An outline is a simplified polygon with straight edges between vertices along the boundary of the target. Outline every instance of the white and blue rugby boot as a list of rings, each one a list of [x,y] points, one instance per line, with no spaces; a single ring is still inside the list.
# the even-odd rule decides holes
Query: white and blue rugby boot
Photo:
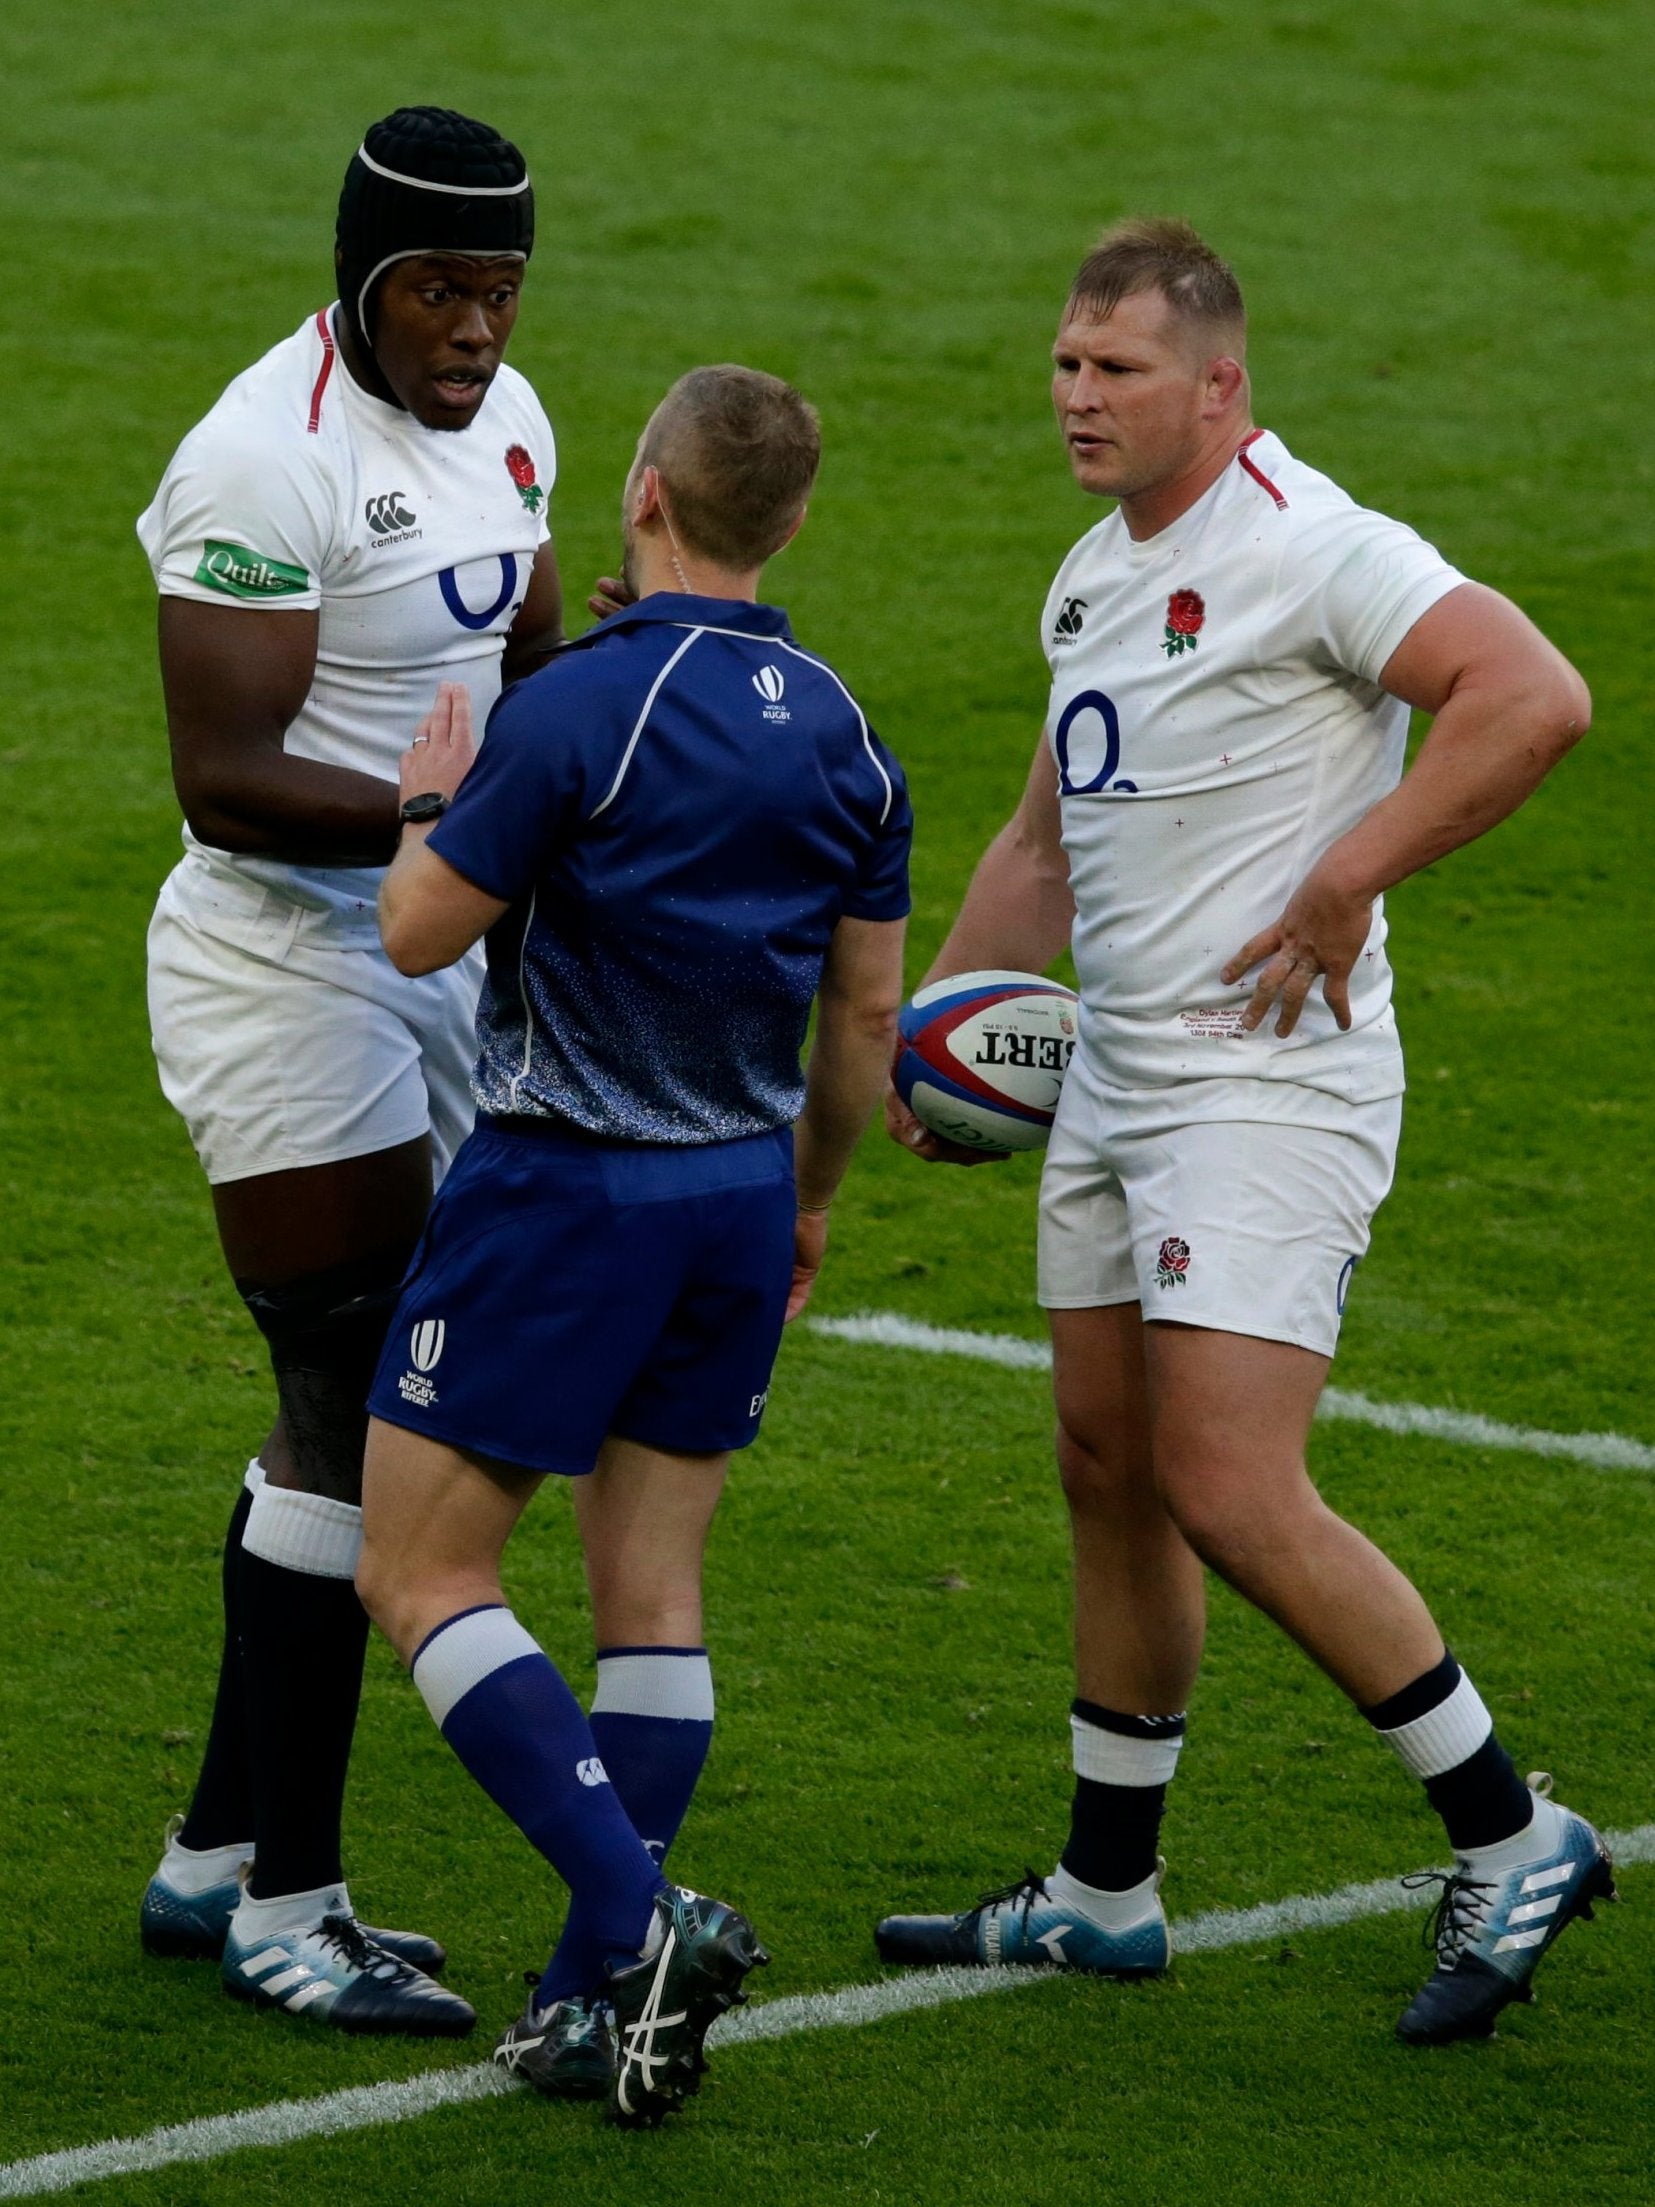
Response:
[[[1171,1956],[1170,1934],[1159,1895],[1161,1865],[1154,1874],[1127,1893],[1107,1896],[1109,1921],[1098,1921],[1100,1896],[1090,1895],[1087,1912],[1068,1904],[1071,1882],[1061,1869],[1045,1880],[1029,1869],[1019,1881],[983,1896],[972,1908],[953,1916],[894,1916],[881,1921],[874,1936],[882,1961],[910,1966],[1043,1966],[1117,1978],[1144,1978],[1164,1974]]]
[[[1452,1873],[1426,1872],[1402,1881],[1413,1886],[1439,1881],[1444,1889],[1426,1925],[1426,1941],[1435,1946],[1437,1967],[1396,2024],[1397,2035],[1409,2044],[1444,2044],[1465,2038],[1492,2038],[1500,2011],[1511,2003],[1532,2001],[1530,1981],[1538,1963],[1564,1929],[1576,1919],[1592,1920],[1594,1901],[1617,1899],[1611,1856],[1600,1835],[1583,1817],[1549,1800],[1550,1776],[1533,1772],[1528,1782],[1535,1795],[1535,1816],[1527,1832],[1496,1846],[1460,1855]]]
[[[315,1924],[261,1933],[244,1925],[240,1914],[229,1924],[220,1965],[223,1988],[232,1997],[313,2018],[347,2032],[462,2037],[474,2027],[477,2018],[469,2003],[378,1943],[348,1912],[326,1914]]]
[[[253,1858],[252,1842],[203,1851],[184,1849],[177,1840],[186,1820],[177,1814],[166,1824],[164,1856],[144,1891],[138,1924],[142,1948],[152,1956],[215,1960],[221,1955],[230,1920],[242,1896],[243,1880]]]
[[[161,1958],[221,1961],[232,1918],[242,1898],[245,1880],[253,1861],[252,1843],[203,1853],[181,1848],[177,1842],[184,1818],[175,1815],[166,1828],[166,1852],[145,1890],[139,1913],[140,1940],[145,1952]],[[440,1974],[447,1962],[446,1948],[436,1940],[418,1933],[364,1926],[366,1936],[415,1969],[431,1975]]]

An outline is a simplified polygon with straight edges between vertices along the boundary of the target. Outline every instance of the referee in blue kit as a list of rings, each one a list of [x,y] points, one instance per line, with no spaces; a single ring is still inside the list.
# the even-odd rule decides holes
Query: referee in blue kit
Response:
[[[624,493],[627,604],[501,700],[473,765],[465,692],[448,686],[402,763],[404,839],[380,895],[384,946],[403,973],[442,968],[484,937],[489,971],[478,1018],[477,1128],[449,1173],[410,1271],[371,1395],[360,1590],[464,1765],[571,1888],[565,1931],[529,2006],[494,2057],[552,2096],[608,2095],[617,2121],[654,2124],[697,2086],[705,2031],[764,1953],[743,1916],[666,1881],[660,1863],[688,1807],[710,1740],[714,1700],[701,1623],[701,1553],[730,1453],[756,1437],[783,1322],[804,1306],[824,1250],[829,1204],[881,1091],[899,1004],[911,818],[901,771],[833,670],[795,644],[783,612],[755,601],[762,567],[798,530],[820,456],[815,413],[786,383],[740,367],[716,367],[683,377],[646,427]],[[590,1719],[500,1592],[499,1559],[519,1515],[547,1473],[571,1476],[593,1604],[599,1679]],[[813,1001],[818,1021],[807,1069],[799,1058]]]

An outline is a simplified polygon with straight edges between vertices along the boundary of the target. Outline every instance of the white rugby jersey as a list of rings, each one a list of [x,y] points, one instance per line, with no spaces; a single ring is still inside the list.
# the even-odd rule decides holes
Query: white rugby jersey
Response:
[[[1042,641],[1053,675],[1046,732],[1059,772],[1063,836],[1077,908],[1073,945],[1082,996],[1081,1043],[1108,1084],[1133,1091],[1194,1079],[1268,1078],[1361,1101],[1399,1093],[1405,1083],[1393,1015],[1382,902],[1350,982],[1353,1028],[1341,1035],[1316,983],[1291,1037],[1238,1031],[1256,975],[1226,988],[1219,972],[1253,935],[1275,920],[1316,859],[1399,781],[1410,711],[1377,687],[1381,670],[1416,620],[1464,578],[1405,525],[1359,507],[1327,478],[1293,459],[1276,437],[1256,430],[1211,489],[1164,532],[1135,543],[1117,511],[1084,536],[1061,567],[1045,607]]]
[[[396,782],[398,760],[444,679],[468,684],[479,728],[499,691],[504,636],[523,601],[536,551],[548,535],[547,502],[557,464],[552,429],[527,380],[502,364],[469,428],[437,431],[360,388],[338,355],[329,313],[319,313],[232,382],[210,412],[183,440],[137,529],[161,593],[212,604],[321,609],[314,685],[285,736],[285,751]],[[199,843],[187,828],[179,887],[199,884],[202,923],[211,927],[211,876],[227,873],[324,917],[325,931],[352,942],[378,943],[374,906],[381,869],[306,866],[230,854]]]

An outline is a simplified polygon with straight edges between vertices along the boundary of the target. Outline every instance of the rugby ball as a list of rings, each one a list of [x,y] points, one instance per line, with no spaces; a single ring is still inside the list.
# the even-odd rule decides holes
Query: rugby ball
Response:
[[[984,970],[941,979],[919,990],[901,1010],[893,1082],[905,1106],[932,1132],[961,1146],[984,1150],[1042,1149],[1048,1141],[1063,1078],[1078,1035],[1078,997],[1068,988],[1028,972]]]

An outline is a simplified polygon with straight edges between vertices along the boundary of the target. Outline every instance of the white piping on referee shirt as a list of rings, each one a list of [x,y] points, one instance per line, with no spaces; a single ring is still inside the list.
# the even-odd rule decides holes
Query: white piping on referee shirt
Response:
[[[886,794],[880,817],[881,825],[886,820],[894,800],[894,790],[888,774],[874,749],[867,721],[858,703],[831,665],[781,638],[755,636],[751,631],[723,628],[696,629],[695,634],[712,633],[728,635],[748,642],[781,649],[817,668],[828,676],[840,690],[856,714],[865,751],[883,782]]]
[[[595,819],[612,803],[618,793],[640,739],[649,714],[666,677],[704,631],[695,628],[661,668],[647,694],[609,790],[588,818]],[[531,1070],[534,1029],[535,1025],[526,976],[527,957],[538,893],[531,898],[519,955],[519,990],[525,1023],[525,1041],[521,1067],[510,1083],[510,1106],[516,1111],[522,1084]]]
[[[624,751],[614,779],[607,793],[588,818],[595,819],[614,801],[627,771],[658,693],[670,672],[706,630],[698,626],[690,631],[683,642],[660,669],[648,693]]]
[[[596,820],[617,797],[658,694],[668,675],[700,637],[708,633],[729,635],[745,642],[776,646],[824,672],[840,690],[856,715],[865,751],[884,785],[885,799],[879,819],[883,825],[894,801],[894,787],[872,744],[870,728],[860,707],[831,665],[778,638],[755,638],[750,631],[699,626],[691,629],[680,646],[662,666],[648,692],[609,789],[587,819]],[[532,896],[519,955],[519,989],[525,1020],[525,1044],[522,1064],[510,1087],[511,1104],[515,1110],[522,1084],[531,1069],[534,1020],[526,980],[527,951],[536,902]]]
[[[512,1112],[517,1110],[521,1087],[531,1068],[534,1024],[531,1002],[526,981],[527,950],[537,902],[537,891],[532,893],[520,946],[518,980],[525,1022],[525,1044],[522,1063],[518,1072],[510,1081],[509,1096]]]

